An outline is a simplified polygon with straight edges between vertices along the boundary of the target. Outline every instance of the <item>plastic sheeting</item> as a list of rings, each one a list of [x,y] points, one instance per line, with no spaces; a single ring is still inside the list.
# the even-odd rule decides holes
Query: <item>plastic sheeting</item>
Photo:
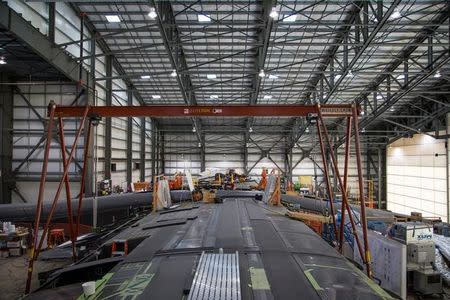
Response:
[[[444,280],[450,285],[450,269],[445,260],[450,261],[450,237],[446,237],[441,235],[433,234],[433,240],[436,246],[436,259],[435,264],[437,269],[441,274]]]
[[[158,182],[157,199],[156,206],[156,210],[160,210],[165,208],[169,208],[172,204],[169,186],[168,180],[164,179],[165,180],[161,180]]]

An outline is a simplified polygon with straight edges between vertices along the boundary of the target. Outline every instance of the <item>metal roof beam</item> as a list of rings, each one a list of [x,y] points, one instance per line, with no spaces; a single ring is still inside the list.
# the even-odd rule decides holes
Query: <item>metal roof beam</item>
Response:
[[[81,78],[79,73],[80,67],[80,63],[76,62],[69,54],[57,47],[44,35],[35,28],[31,23],[26,20],[7,5],[6,2],[0,2],[0,26],[10,32],[20,40],[24,42],[30,49],[41,57],[47,62],[69,79],[73,81],[79,81],[87,83],[91,77],[85,69],[81,68]]]
[[[178,30],[174,12],[170,3],[171,2],[158,2],[151,0],[151,1],[157,13],[157,20],[163,42],[171,63],[172,67],[177,73],[176,78],[185,103],[189,105],[197,105],[197,103],[193,86],[189,73],[178,73],[182,70],[187,70],[188,66],[184,55],[184,51],[181,43],[170,43],[170,41],[180,41],[180,34]],[[198,141],[202,142],[201,133],[201,123],[197,118],[193,117],[192,119],[193,125],[193,130],[195,129]]]
[[[259,75],[260,70],[264,69],[265,62],[266,60],[270,37],[272,29],[274,23],[272,18],[270,17],[270,13],[275,3],[276,5],[276,0],[264,0],[262,6],[262,12],[261,19],[264,23],[264,28],[261,29],[258,34],[257,39],[260,44],[258,48],[254,64],[254,73],[251,88],[253,90],[250,95],[249,104],[253,105],[257,103],[261,83],[262,79]],[[247,132],[245,135],[244,146],[245,148],[250,136],[250,130],[253,122],[253,118],[251,117],[247,119],[247,126],[246,124]]]

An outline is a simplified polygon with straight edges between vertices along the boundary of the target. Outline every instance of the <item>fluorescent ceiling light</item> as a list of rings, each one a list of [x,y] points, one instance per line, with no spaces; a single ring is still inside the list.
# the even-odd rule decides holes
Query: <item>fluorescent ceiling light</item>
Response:
[[[283,18],[283,22],[294,22],[296,21],[297,15],[295,14],[291,15],[290,15],[286,17],[286,16]]]
[[[349,70],[346,76],[347,77],[353,77],[354,75],[352,72],[352,70]]]
[[[278,12],[276,11],[276,7],[273,7],[269,15],[270,17],[274,19],[278,17]]]
[[[111,23],[116,23],[121,22],[121,21],[118,15],[107,15],[105,16],[108,22]]]
[[[161,96],[159,95],[152,95],[152,98],[156,100],[159,99],[161,99]]]
[[[211,80],[214,79],[218,78],[217,77],[216,74],[207,74],[207,78]]]
[[[150,77],[150,75],[143,75],[142,74],[141,79],[149,79]]]
[[[174,69],[170,75],[173,77],[176,77],[177,75],[176,69],[175,71]]]
[[[306,127],[305,132],[308,133],[310,132],[309,127]]]
[[[6,63],[6,61],[4,57],[0,57],[0,65],[5,65]]]
[[[378,100],[382,100],[383,98],[383,96],[379,94],[376,96],[377,101]]]
[[[405,78],[404,74],[398,74],[400,75],[396,76],[396,79],[400,80]]]
[[[202,146],[202,145],[199,141],[198,146],[200,149]]]
[[[253,131],[252,127],[249,127],[249,131],[248,129],[249,133],[250,133],[254,132]]]
[[[401,13],[397,8],[392,14],[390,17],[390,19],[397,19],[402,17]]]
[[[195,133],[196,131],[195,125],[192,129],[192,132]]]
[[[394,112],[395,110],[392,106],[390,109],[391,112]]]
[[[274,80],[278,79],[278,76],[273,74],[269,74],[269,79],[273,79]]]
[[[150,11],[148,15],[151,19],[155,19],[157,16],[155,9],[156,8],[150,8]]]
[[[265,73],[263,69],[261,69],[259,73],[259,77],[261,77],[261,78],[265,77]]]
[[[440,78],[442,76],[440,72],[438,71],[437,71],[434,76],[434,78]]]
[[[341,74],[337,74],[335,77],[335,80],[339,80],[342,76]]]
[[[198,21],[201,22],[211,22],[211,18],[210,15],[199,14],[198,17]]]
[[[263,99],[264,99],[268,100],[272,98],[272,96],[270,95],[264,95]]]
[[[218,99],[219,98],[218,95],[210,95],[210,98],[213,99]]]

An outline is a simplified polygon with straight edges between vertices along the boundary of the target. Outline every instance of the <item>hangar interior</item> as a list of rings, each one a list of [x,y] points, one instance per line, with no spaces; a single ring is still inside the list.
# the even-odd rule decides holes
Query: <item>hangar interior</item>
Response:
[[[12,259],[20,259],[33,271],[18,272],[17,285],[11,278],[0,283],[15,296],[68,298],[63,291],[70,282],[70,296],[87,295],[80,286],[82,282],[97,282],[97,299],[126,294],[127,288],[115,290],[112,281],[132,263],[147,263],[152,276],[136,297],[183,298],[176,290],[155,288],[165,275],[162,265],[175,274],[178,265],[184,273],[174,279],[174,287],[190,276],[192,285],[184,296],[190,299],[207,299],[198,276],[208,262],[226,258],[242,283],[223,290],[227,297],[209,294],[209,299],[288,299],[296,295],[291,289],[300,281],[313,297],[336,299],[350,297],[411,299],[420,295],[440,294],[446,297],[450,274],[449,218],[450,214],[450,91],[450,3],[436,0],[327,1],[299,0],[166,1],[154,0],[92,1],[32,1],[10,0],[0,2],[0,168],[0,221],[4,224],[0,236],[0,251],[5,268]],[[338,290],[338,270],[329,279],[311,264],[352,270],[358,284]],[[46,269],[38,255],[50,257],[64,251],[66,261],[60,274]],[[186,222],[159,229],[165,211],[176,210],[176,218]],[[325,247],[330,261],[306,261],[305,255],[318,248]],[[81,232],[110,260],[93,259],[93,251],[83,243]],[[291,255],[284,260],[270,256],[276,247]],[[98,277],[84,277],[74,269],[99,271]],[[164,238],[178,236],[174,228],[185,232],[176,245]],[[285,271],[286,282],[276,279],[276,266]],[[143,235],[133,228],[150,227],[156,232]],[[128,249],[118,256],[113,255],[116,243]],[[140,249],[146,244],[160,247],[145,254]],[[397,254],[386,257],[375,249],[389,249]],[[185,259],[174,254],[178,248],[189,252]],[[174,256],[174,261],[159,261],[163,253]],[[58,230],[62,230],[63,248],[56,240]],[[130,280],[148,274],[139,269]],[[208,285],[218,285],[214,278],[207,277]],[[35,277],[45,272],[39,285]],[[270,238],[282,244],[269,245]],[[203,233],[202,221],[209,224]],[[295,261],[299,269],[288,267]],[[298,232],[298,236],[289,235],[290,230]],[[118,232],[120,239],[109,236]],[[314,276],[306,271],[313,267]],[[198,271],[187,275],[190,268]]]

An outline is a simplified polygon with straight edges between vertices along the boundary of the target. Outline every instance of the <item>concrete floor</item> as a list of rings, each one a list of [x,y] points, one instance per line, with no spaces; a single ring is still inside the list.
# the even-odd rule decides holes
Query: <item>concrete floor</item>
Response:
[[[20,257],[12,257],[0,259],[0,300],[7,300],[18,299],[24,295],[27,277],[28,258],[27,254]],[[32,286],[31,291],[39,287],[38,274],[40,272],[47,271],[70,264],[71,260],[54,260],[52,261],[37,261],[35,264],[32,280]]]

